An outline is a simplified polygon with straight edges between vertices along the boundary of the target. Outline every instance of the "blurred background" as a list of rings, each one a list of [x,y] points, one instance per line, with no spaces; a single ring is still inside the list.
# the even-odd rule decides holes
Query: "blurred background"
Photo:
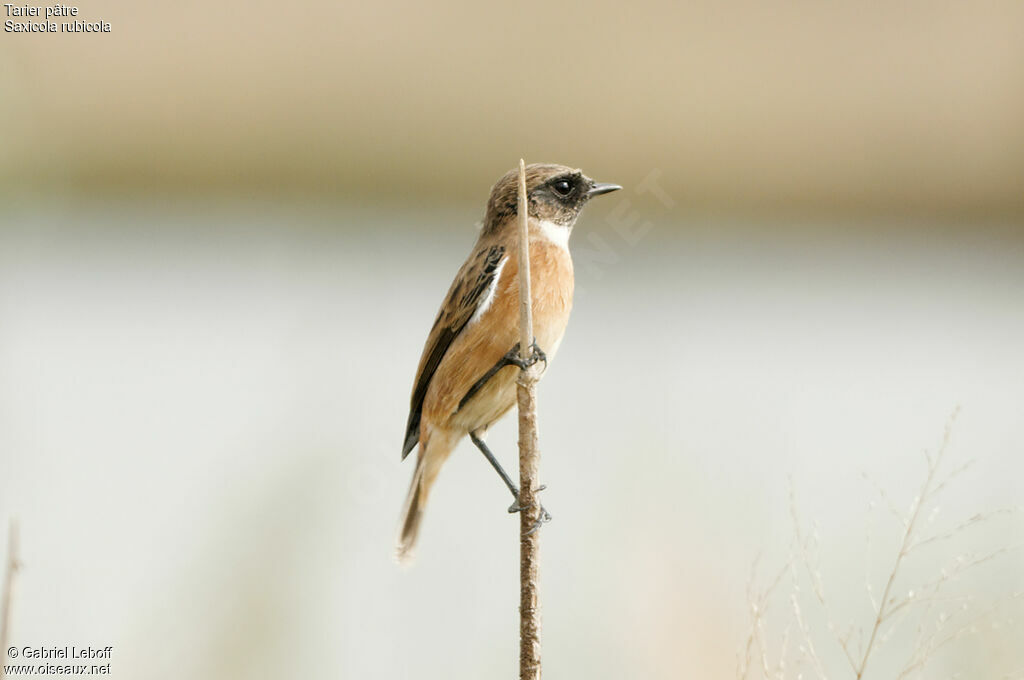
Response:
[[[402,571],[391,558],[399,511],[413,465],[398,458],[417,358],[446,287],[471,247],[491,184],[520,159],[565,163],[626,188],[589,205],[572,237],[578,292],[571,327],[539,394],[545,504],[555,517],[542,540],[545,671],[551,677],[740,677],[757,597],[794,556],[794,516],[813,543],[810,570],[793,561],[760,614],[768,667],[788,661],[778,677],[854,677],[829,625],[863,647],[875,621],[867,584],[877,599],[893,567],[908,513],[957,406],[940,478],[971,461],[925,508],[918,537],[940,536],[903,560],[892,591],[913,601],[881,633],[865,677],[1023,678],[1024,467],[1024,5],[1020,3],[518,3],[198,3],[161,4],[105,1],[79,6],[79,20],[111,22],[111,33],[2,35],[0,57],[0,519],[18,518],[23,566],[14,596],[12,643],[20,646],[112,645],[114,677],[242,677],[449,678],[514,677],[517,657],[517,524],[500,481],[468,443],[454,453],[431,498],[416,567]],[[489,439],[507,466],[515,462],[515,424],[509,419]],[[900,675],[922,645],[947,639],[924,665]],[[811,585],[820,575],[827,606],[822,609]],[[756,653],[747,677],[765,672]]]

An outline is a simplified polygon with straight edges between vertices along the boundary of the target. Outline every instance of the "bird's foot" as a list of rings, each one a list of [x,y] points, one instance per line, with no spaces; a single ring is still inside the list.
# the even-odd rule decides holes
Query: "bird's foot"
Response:
[[[528,536],[538,530],[542,525],[551,521],[552,517],[550,513],[541,504],[538,518],[531,529],[527,533]],[[517,495],[516,501],[508,508],[508,513],[513,514],[533,507],[533,505],[521,506]],[[546,486],[542,485],[537,488],[537,492],[544,490]]]
[[[518,343],[505,355],[504,359],[508,364],[518,366],[521,370],[525,370],[530,367],[539,362],[543,362],[546,370],[547,364],[547,357],[535,340],[529,347],[530,355],[526,357],[521,356],[520,349],[520,343]]]

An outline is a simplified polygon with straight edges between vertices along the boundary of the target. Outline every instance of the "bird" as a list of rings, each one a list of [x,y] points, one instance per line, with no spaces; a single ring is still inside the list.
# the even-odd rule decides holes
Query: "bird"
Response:
[[[543,372],[554,357],[563,338],[573,302],[574,276],[569,247],[570,235],[583,207],[594,197],[621,189],[617,184],[595,182],[580,171],[564,165],[537,163],[525,166],[529,238],[529,262],[534,342],[528,353],[519,349],[518,232],[518,167],[503,175],[492,187],[480,233],[471,252],[453,280],[430,331],[416,371],[402,452],[403,461],[418,444],[415,468],[403,508],[396,553],[399,563],[411,563],[428,497],[441,468],[458,443],[468,435],[517,499],[518,489],[484,442],[488,429],[515,405],[517,370],[543,360]],[[515,502],[508,512],[519,510]]]

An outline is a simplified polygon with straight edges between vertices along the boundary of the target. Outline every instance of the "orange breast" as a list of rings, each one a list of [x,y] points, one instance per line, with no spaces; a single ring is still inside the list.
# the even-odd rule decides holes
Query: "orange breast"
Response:
[[[432,380],[424,401],[422,427],[435,426],[467,432],[487,427],[511,408],[515,401],[515,380],[518,368],[511,366],[500,371],[460,409],[458,404],[471,387],[519,341],[518,263],[514,246],[501,274],[491,305],[479,318],[466,327],[448,350]],[[530,250],[532,309],[535,338],[550,362],[557,351],[566,327],[572,306],[574,281],[572,263],[568,252],[533,232]]]

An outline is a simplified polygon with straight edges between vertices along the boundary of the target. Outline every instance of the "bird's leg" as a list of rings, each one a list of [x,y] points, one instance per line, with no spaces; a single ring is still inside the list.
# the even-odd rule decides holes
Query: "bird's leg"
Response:
[[[517,487],[482,439],[475,432],[471,432],[470,437],[474,444],[483,454],[488,461],[497,472],[514,497],[518,498],[519,491]]]
[[[534,340],[530,347],[532,355],[526,359],[519,356],[519,342],[476,382],[461,399],[457,410],[461,409],[498,371],[507,366],[514,365],[523,370],[528,368],[539,361],[543,361],[546,368],[547,364],[547,357]]]
[[[488,461],[497,472],[505,484],[516,500],[508,509],[508,513],[514,513],[525,509],[519,505],[519,489],[512,480],[482,439],[475,432],[471,432],[470,435],[472,441],[483,454]],[[531,532],[536,530],[541,524],[549,521],[553,518],[541,505],[540,512],[540,516],[536,527]],[[543,490],[546,487],[540,486],[537,491]]]

